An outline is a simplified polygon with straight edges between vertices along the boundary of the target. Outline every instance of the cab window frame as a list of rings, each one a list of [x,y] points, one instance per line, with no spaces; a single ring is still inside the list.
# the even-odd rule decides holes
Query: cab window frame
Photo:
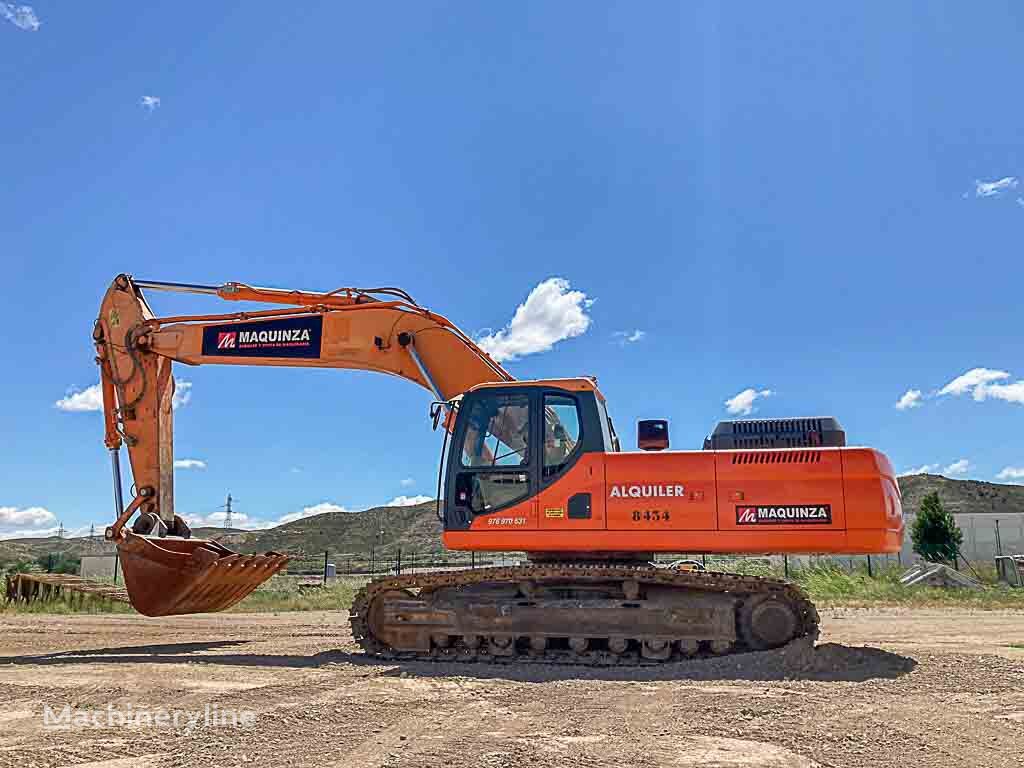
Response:
[[[540,476],[540,487],[545,488],[556,482],[566,475],[584,454],[585,439],[585,419],[584,409],[579,397],[574,393],[566,390],[556,389],[546,389],[539,393],[538,407],[540,412],[538,421],[541,422],[538,432],[539,450],[538,472]],[[571,400],[576,410],[578,433],[573,451],[566,456],[565,460],[557,465],[558,469],[549,476],[546,471],[547,467],[544,447],[546,424],[546,403],[549,398],[560,398],[564,400]]]

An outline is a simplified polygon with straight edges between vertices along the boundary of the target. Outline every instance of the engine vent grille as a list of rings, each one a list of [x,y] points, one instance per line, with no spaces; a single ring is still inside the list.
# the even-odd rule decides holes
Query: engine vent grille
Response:
[[[840,447],[846,444],[845,434],[835,417],[802,417],[783,419],[754,419],[719,422],[712,434],[704,441],[704,450]]]
[[[796,451],[794,452],[765,452],[733,454],[732,459],[732,464],[768,464],[791,463],[816,463],[821,461],[821,451]]]

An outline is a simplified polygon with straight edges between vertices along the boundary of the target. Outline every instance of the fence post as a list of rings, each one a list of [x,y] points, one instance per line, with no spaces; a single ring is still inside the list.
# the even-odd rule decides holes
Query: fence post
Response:
[[[783,554],[784,566],[784,578],[789,579],[789,571],[788,554]]]
[[[1000,531],[999,524],[999,519],[995,519],[995,536],[996,552],[997,556],[1002,556],[1001,543]]]
[[[325,550],[324,554],[323,577],[323,584],[326,585],[328,577],[328,563],[329,551]]]
[[[115,585],[118,583],[119,557],[119,547],[115,546],[115,549],[114,558],[115,556],[113,581]]]
[[[474,551],[472,552],[471,553],[471,569],[475,569],[475,551]]]
[[[873,577],[872,562],[870,553],[867,557],[867,569],[869,577]]]
[[[401,547],[398,547],[396,555],[396,575],[401,575]]]

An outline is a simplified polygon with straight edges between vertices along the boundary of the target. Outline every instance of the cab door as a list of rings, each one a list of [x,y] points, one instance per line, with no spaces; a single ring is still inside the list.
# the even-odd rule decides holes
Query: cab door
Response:
[[[487,389],[466,395],[459,410],[458,424],[448,457],[445,530],[464,530],[471,527],[489,530],[525,530],[537,528],[536,491],[538,484],[537,434],[535,397],[528,389],[519,387],[504,389]]]
[[[541,427],[540,444],[535,454],[539,462],[538,527],[542,530],[605,529],[604,450],[590,450],[604,444],[600,435],[590,435],[587,430],[599,429],[596,420],[587,416],[586,407],[593,405],[593,393],[576,393],[563,390],[539,392],[539,414],[536,420]]]

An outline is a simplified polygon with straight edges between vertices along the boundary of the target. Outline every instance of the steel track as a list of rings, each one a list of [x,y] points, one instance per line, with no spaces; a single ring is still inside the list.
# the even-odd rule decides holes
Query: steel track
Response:
[[[517,648],[511,655],[491,653],[485,641],[473,649],[461,643],[451,647],[434,647],[428,652],[398,651],[374,637],[369,625],[369,611],[375,597],[387,591],[469,586],[488,582],[521,583],[525,581],[568,580],[582,584],[633,579],[644,585],[668,586],[698,593],[740,594],[742,598],[737,605],[737,640],[724,650],[716,652],[703,642],[698,656],[721,656],[753,650],[743,639],[747,634],[740,618],[742,602],[763,596],[773,596],[791,604],[797,617],[798,627],[793,639],[810,636],[812,641],[818,639],[819,617],[814,606],[801,588],[783,580],[721,572],[662,570],[648,565],[607,565],[584,563],[558,563],[554,564],[486,568],[379,578],[369,583],[356,594],[350,613],[350,622],[354,638],[367,654],[385,659],[500,663],[561,664],[604,666],[654,666],[694,656],[675,647],[668,660],[645,659],[635,650],[619,654],[606,650],[589,650],[578,652],[564,649],[536,652]]]

